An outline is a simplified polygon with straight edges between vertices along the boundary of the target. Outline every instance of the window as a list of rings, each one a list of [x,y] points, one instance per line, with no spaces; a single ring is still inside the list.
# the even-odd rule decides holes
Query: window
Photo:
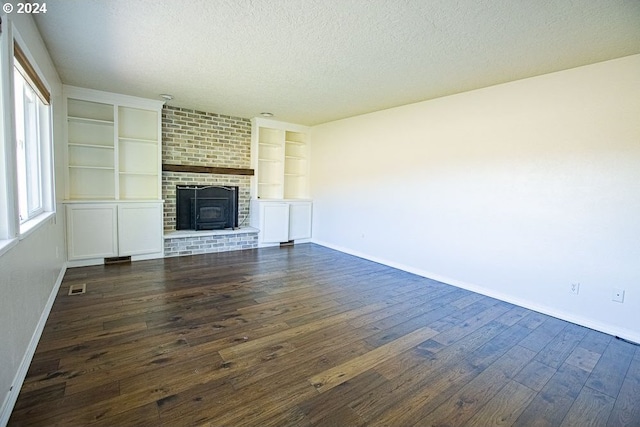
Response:
[[[20,222],[23,223],[43,212],[41,162],[39,136],[40,132],[39,119],[39,112],[41,104],[34,91],[20,74],[16,73],[14,78],[15,88],[15,107],[16,129],[17,176]]]
[[[50,159],[51,155],[51,135],[49,93],[19,46],[14,44],[14,84],[16,156],[16,174],[18,194],[19,216],[22,232],[22,225],[46,211],[52,210],[52,180]]]

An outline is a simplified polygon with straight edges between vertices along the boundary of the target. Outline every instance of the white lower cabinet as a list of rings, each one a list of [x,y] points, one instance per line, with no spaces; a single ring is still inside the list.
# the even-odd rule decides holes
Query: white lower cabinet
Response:
[[[289,202],[289,221],[288,240],[308,239],[311,238],[312,210],[312,202]]]
[[[70,261],[83,259],[116,257],[118,252],[117,235],[117,204],[74,204],[66,206],[67,243],[68,257]]]
[[[162,202],[156,202],[140,203],[128,202],[126,203],[72,203],[66,205],[67,242],[68,258],[71,266],[80,265],[101,264],[105,258],[124,256],[136,256],[140,259],[162,257],[163,253]]]
[[[119,256],[131,256],[162,252],[163,248],[162,223],[162,205],[155,203],[127,203],[118,205],[118,240]]]
[[[289,205],[285,203],[262,203],[260,206],[261,219],[259,228],[260,232],[258,240],[266,243],[276,243],[289,241]]]
[[[259,246],[268,246],[293,240],[307,239],[311,238],[312,205],[312,201],[294,201],[278,200],[276,201],[252,199],[251,213],[251,226],[260,230],[258,240]]]

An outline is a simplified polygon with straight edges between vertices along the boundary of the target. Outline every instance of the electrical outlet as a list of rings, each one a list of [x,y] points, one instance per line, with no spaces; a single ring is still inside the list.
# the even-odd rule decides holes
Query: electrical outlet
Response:
[[[624,301],[624,296],[625,292],[623,289],[615,288],[614,288],[612,296],[612,301],[623,303]]]
[[[579,294],[580,284],[581,283],[572,283],[570,289],[573,294],[577,295]]]

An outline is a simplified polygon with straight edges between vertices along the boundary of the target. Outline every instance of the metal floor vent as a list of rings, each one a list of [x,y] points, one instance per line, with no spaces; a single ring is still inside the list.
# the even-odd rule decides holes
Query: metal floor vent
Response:
[[[73,295],[84,294],[86,291],[86,284],[82,284],[78,285],[70,285],[68,295]]]

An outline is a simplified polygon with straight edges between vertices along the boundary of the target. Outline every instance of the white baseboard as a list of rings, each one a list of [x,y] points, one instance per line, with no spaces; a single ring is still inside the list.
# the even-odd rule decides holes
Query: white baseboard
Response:
[[[158,252],[146,254],[138,255],[132,255],[131,257],[131,261],[137,261],[148,260],[164,258],[164,251],[160,252]]]
[[[552,307],[541,305],[507,294],[500,292],[475,284],[458,280],[454,278],[448,277],[370,255],[326,242],[313,239],[313,243],[348,254],[424,277],[484,295],[560,319],[627,340],[636,343],[640,343],[640,335],[638,332],[597,321]]]
[[[70,268],[90,266],[101,265],[105,264],[105,258],[104,257],[100,258],[87,259],[75,260],[69,260],[66,266]],[[160,252],[157,252],[138,255],[131,255],[131,261],[138,261],[156,259],[165,258],[164,251]]]
[[[0,410],[0,426],[5,427],[8,423],[10,417],[34,355],[45,325],[60,287],[67,268],[66,262],[62,267],[52,290],[40,317],[18,369],[9,392],[6,396]]]
[[[73,260],[69,260],[67,263],[67,267],[69,268],[82,267],[89,266],[100,265],[104,264],[104,258],[96,258],[94,259]]]
[[[270,242],[266,243],[258,243],[258,248],[275,247],[282,245],[280,244],[289,243],[287,242]],[[297,239],[293,241],[294,246],[296,244],[310,243],[313,241],[309,238],[304,238],[306,239]]]

